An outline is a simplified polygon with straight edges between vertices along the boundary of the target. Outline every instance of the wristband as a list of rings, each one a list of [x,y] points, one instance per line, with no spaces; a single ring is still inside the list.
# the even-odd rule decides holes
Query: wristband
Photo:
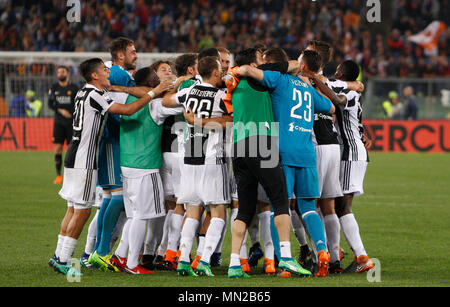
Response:
[[[152,90],[147,93],[151,98],[152,99],[154,99],[155,95],[155,94]]]

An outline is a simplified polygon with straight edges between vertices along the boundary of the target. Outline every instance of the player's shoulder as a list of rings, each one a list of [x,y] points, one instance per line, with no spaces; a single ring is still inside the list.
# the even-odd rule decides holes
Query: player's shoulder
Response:
[[[115,80],[124,80],[131,81],[132,79],[131,75],[123,68],[119,65],[112,65],[110,69],[110,74],[109,79],[114,81]]]

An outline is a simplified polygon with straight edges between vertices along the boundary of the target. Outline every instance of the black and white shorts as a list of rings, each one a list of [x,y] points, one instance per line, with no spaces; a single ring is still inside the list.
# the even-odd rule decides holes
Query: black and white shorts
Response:
[[[364,178],[368,163],[367,161],[341,161],[340,178],[343,194],[349,194],[353,193],[355,197],[356,196],[362,195],[364,192],[363,188],[363,184]]]

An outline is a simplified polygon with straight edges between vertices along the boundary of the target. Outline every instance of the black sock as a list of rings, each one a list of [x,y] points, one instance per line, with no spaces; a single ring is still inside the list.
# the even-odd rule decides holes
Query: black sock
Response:
[[[62,161],[62,154],[55,154],[55,165],[57,173],[57,175],[61,175]]]

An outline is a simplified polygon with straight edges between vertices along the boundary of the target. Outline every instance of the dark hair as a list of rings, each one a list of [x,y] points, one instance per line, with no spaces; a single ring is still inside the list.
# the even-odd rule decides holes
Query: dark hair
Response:
[[[125,53],[128,46],[134,44],[134,41],[128,38],[124,37],[118,37],[111,42],[109,46],[109,50],[113,61],[117,60],[118,52],[123,51],[121,52]]]
[[[314,50],[318,52],[321,57],[321,67],[323,67],[330,62],[333,56],[334,49],[333,48],[330,44],[323,41],[316,40],[312,40],[308,42],[307,46],[312,46]]]
[[[168,60],[159,60],[153,63],[149,66],[150,69],[155,71],[156,72],[162,64],[166,64],[170,66],[172,70],[173,68],[174,70],[173,66],[174,66],[173,62],[172,62]]]
[[[208,48],[206,49],[201,51],[198,55],[198,60],[200,61],[202,58],[212,56],[219,58],[220,58],[220,56],[219,51],[215,48]]]
[[[202,78],[209,78],[214,70],[215,69],[220,69],[219,65],[218,58],[214,56],[208,56],[201,59],[198,64],[198,71]]]
[[[159,85],[160,84],[160,80],[158,76],[157,75],[157,71],[162,64],[167,64],[172,68],[173,68],[173,64],[171,61],[165,60],[158,60],[149,66],[150,71],[149,76],[149,80],[148,80],[150,87],[155,87]]]
[[[88,82],[92,81],[92,73],[95,72],[100,65],[103,64],[103,60],[99,58],[92,58],[82,62],[79,67],[80,72],[85,81]]]
[[[240,66],[245,65],[249,65],[252,63],[256,63],[256,54],[258,51],[258,49],[254,48],[249,48],[239,52],[236,56],[235,61],[235,65]]]
[[[359,75],[360,72],[359,67],[357,63],[351,60],[346,60],[340,64],[340,69],[343,77],[345,81],[355,81]]]
[[[194,53],[188,53],[180,56],[176,58],[175,63],[175,67],[177,74],[177,76],[183,76],[187,74],[188,67],[194,66],[197,59],[198,59],[198,55]]]
[[[256,50],[261,53],[265,52],[268,49],[266,45],[261,43],[258,43],[254,45],[253,48],[258,49]]]
[[[58,65],[56,70],[60,69],[64,69],[67,71],[65,72],[70,72],[69,68],[67,66],[63,65]]]
[[[314,72],[318,72],[321,66],[321,58],[318,52],[317,52],[313,50],[305,50],[302,52],[303,56],[303,60],[310,71]]]
[[[143,86],[148,86],[149,79],[151,70],[150,69],[149,67],[145,67],[136,71],[134,78],[135,80],[136,85]]]
[[[289,58],[285,51],[281,48],[275,47],[274,47],[266,49],[263,53],[263,55],[267,61],[276,62],[284,62],[289,60]]]

